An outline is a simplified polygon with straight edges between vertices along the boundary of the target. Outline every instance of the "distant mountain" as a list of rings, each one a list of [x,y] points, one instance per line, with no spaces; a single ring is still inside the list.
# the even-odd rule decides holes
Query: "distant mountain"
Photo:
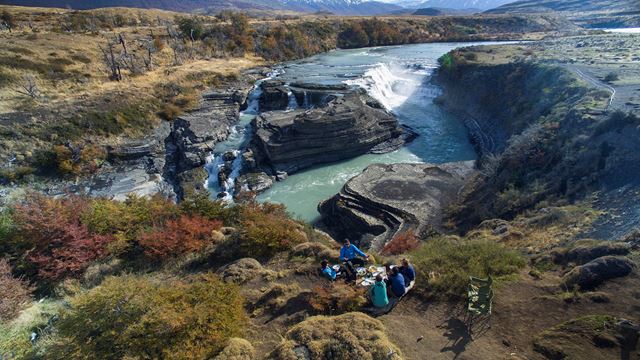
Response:
[[[456,15],[466,15],[475,13],[480,11],[477,9],[458,9],[436,8],[422,8],[414,11],[411,15],[430,16]]]
[[[521,0],[504,5],[488,11],[490,13],[508,13],[541,12],[555,11],[564,12],[588,12],[599,11],[622,12],[635,11],[640,13],[640,0]]]
[[[29,6],[70,8],[75,9],[88,9],[108,7],[154,8],[168,10],[188,12],[201,9],[216,10],[234,9],[243,10],[255,9],[260,10],[288,10],[304,12],[312,12],[327,11],[340,15],[376,15],[389,13],[403,9],[398,5],[373,1],[357,0],[97,0],[93,1],[81,0],[0,0],[0,4]]]
[[[485,10],[495,8],[513,1],[515,0],[425,0],[400,0],[395,2],[397,4],[407,8],[419,9],[424,8],[433,8],[456,9],[476,9]]]

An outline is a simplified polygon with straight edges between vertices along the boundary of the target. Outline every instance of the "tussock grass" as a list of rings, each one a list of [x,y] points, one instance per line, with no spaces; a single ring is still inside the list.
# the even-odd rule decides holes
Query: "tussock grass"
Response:
[[[416,283],[418,291],[424,295],[429,295],[459,298],[465,297],[469,276],[480,277],[492,276],[493,278],[515,274],[527,264],[521,254],[502,245],[487,240],[472,241],[455,237],[438,237],[427,240],[419,249],[410,254],[416,269],[421,274]]]

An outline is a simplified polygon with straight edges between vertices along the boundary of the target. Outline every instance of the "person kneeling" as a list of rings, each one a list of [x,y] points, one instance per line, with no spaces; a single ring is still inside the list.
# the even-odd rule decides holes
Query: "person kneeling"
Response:
[[[373,306],[377,308],[384,308],[389,304],[389,300],[387,294],[386,285],[381,275],[377,275],[375,281],[374,285],[370,287],[369,293]]]
[[[330,280],[333,281],[335,280],[337,276],[337,272],[329,266],[328,265],[328,261],[326,260],[322,260],[321,265],[321,271],[322,275],[326,277]]]
[[[405,284],[405,280],[403,276],[399,271],[397,267],[393,267],[389,276],[391,291],[395,296],[399,298],[403,296],[406,291]]]

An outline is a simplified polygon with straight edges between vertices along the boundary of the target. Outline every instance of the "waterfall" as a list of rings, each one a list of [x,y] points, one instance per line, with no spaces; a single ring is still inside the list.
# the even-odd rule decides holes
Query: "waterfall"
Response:
[[[356,85],[366,89],[368,93],[382,104],[388,109],[391,110],[403,104],[411,98],[422,84],[424,79],[429,75],[426,72],[418,73],[399,65],[383,63],[379,63],[367,70],[360,79],[344,81],[350,85]]]
[[[310,107],[310,101],[309,96],[307,92],[308,91],[304,91],[304,95],[303,108],[305,109],[309,109]]]
[[[298,104],[297,100],[295,96],[291,90],[289,90],[288,93],[288,97],[289,101],[288,105],[287,110],[294,110],[298,108],[299,107]]]
[[[205,168],[209,176],[205,183],[206,187],[212,190],[215,195],[225,194],[220,198],[228,202],[232,202],[235,191],[235,182],[242,172],[244,162],[242,154],[247,147],[251,137],[251,130],[250,123],[259,113],[259,101],[262,94],[261,84],[265,81],[273,78],[279,74],[281,70],[274,70],[265,78],[257,81],[250,92],[247,101],[247,108],[241,112],[239,117],[240,121],[237,125],[231,127],[227,140],[219,143],[214,147],[213,152],[207,157]],[[219,180],[221,170],[229,173],[222,185]],[[228,169],[228,163],[224,160],[231,153],[234,158],[230,165],[231,169]]]

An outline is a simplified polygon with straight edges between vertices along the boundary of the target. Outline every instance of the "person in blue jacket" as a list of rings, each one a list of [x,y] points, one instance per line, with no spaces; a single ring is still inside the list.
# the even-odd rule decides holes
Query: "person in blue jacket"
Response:
[[[381,275],[377,275],[375,284],[370,288],[369,293],[373,306],[377,308],[382,308],[386,307],[389,303],[387,292],[386,285]]]
[[[403,276],[407,284],[413,282],[415,279],[415,272],[414,268],[405,257],[402,261],[402,265],[399,270],[400,272]]]
[[[364,258],[368,260],[369,256],[363,252],[357,247],[351,243],[349,239],[345,239],[345,243],[340,250],[340,260],[344,262],[348,262],[352,265],[359,266],[364,266],[365,264]]]
[[[392,293],[399,298],[403,296],[406,291],[405,284],[405,280],[402,274],[401,275],[397,267],[393,267],[391,270],[391,274],[389,274],[390,285]]]
[[[337,275],[336,271],[334,270],[329,266],[328,265],[328,261],[326,260],[322,260],[321,265],[321,270],[322,274],[330,280],[333,281],[336,279]]]

